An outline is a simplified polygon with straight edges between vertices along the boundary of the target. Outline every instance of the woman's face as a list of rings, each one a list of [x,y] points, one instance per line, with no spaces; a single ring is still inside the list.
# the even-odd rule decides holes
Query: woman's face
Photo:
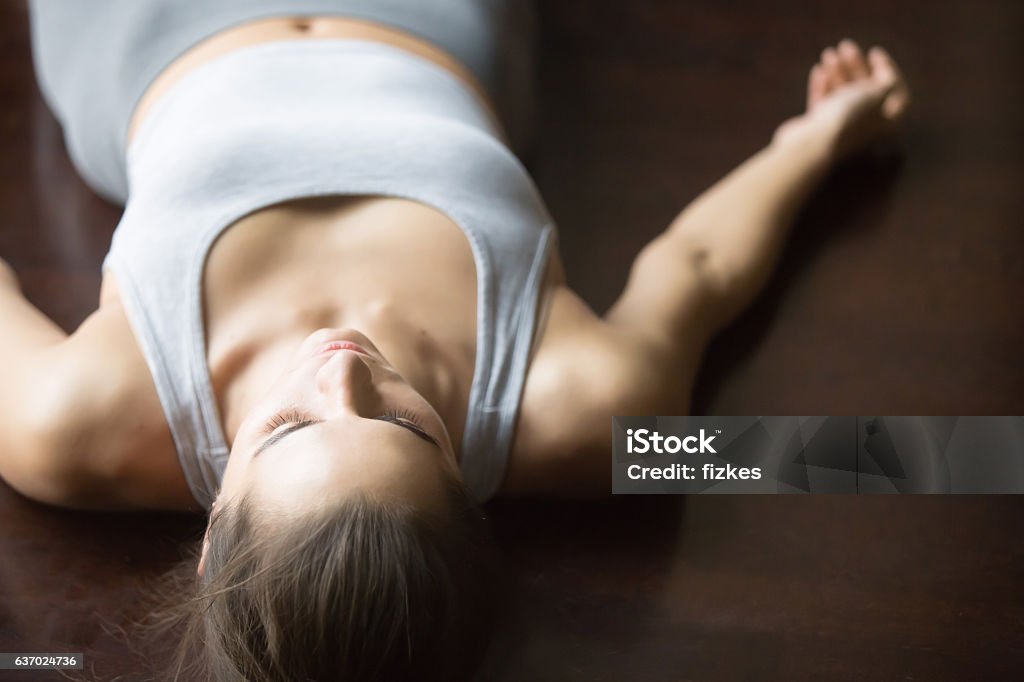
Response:
[[[299,513],[334,502],[357,488],[373,496],[427,507],[440,499],[442,475],[459,476],[457,460],[444,423],[432,406],[399,375],[367,337],[351,329],[320,329],[304,339],[291,367],[247,416],[236,435],[217,499],[218,506],[243,492],[252,494],[260,505],[271,505],[278,513]]]

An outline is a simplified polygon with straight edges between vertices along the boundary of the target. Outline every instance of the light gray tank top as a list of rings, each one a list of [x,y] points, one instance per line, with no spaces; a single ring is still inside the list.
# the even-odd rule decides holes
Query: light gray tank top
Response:
[[[555,237],[554,224],[523,165],[497,138],[498,131],[474,93],[444,69],[402,50],[367,40],[281,41],[242,48],[190,72],[156,104],[127,151],[129,201],[102,266],[116,275],[126,312],[152,373],[190,489],[198,502],[208,509],[218,490],[229,451],[211,385],[203,324],[201,288],[204,265],[211,245],[224,229],[254,210],[294,198],[329,195],[382,195],[413,199],[443,212],[466,233],[478,273],[476,362],[461,453],[462,472],[470,489],[483,501],[494,495],[503,478],[537,323],[544,271]]]
[[[521,149],[529,139],[534,101],[535,16],[531,0],[30,0],[33,55],[40,89],[62,125],[69,154],[77,170],[96,192],[119,204],[127,200],[127,176],[124,163],[128,124],[136,104],[148,85],[169,63],[200,41],[239,24],[272,17],[337,16],[374,21],[395,27],[437,44],[469,68],[495,101],[514,149]]]

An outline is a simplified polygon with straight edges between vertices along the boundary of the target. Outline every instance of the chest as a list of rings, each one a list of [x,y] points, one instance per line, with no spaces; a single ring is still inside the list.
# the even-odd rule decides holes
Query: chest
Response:
[[[476,335],[477,273],[472,249],[463,231],[444,214],[423,204],[395,198],[344,198],[308,199],[259,211],[228,228],[212,246],[203,273],[203,308],[208,357],[212,368],[243,339],[254,341],[293,329],[340,326],[353,310],[380,304],[444,342],[464,348],[472,356]]]

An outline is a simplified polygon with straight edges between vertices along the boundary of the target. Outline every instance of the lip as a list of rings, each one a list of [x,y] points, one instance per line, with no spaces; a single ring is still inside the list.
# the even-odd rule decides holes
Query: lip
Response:
[[[354,352],[365,355],[368,357],[372,357],[366,349],[358,344],[348,341],[332,341],[321,347],[318,354],[321,355],[338,351],[345,350]]]

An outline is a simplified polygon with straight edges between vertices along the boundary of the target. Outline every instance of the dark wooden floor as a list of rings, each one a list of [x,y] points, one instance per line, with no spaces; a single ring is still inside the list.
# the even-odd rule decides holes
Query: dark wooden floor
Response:
[[[706,414],[1024,414],[1024,219],[1024,47],[1024,5],[1014,0],[979,3],[929,1],[833,3],[696,0],[543,0],[543,119],[532,169],[560,227],[569,276],[598,310],[610,304],[637,249],[659,231],[688,200],[767,141],[775,124],[801,106],[806,71],[823,46],[845,36],[886,45],[903,66],[915,96],[901,151],[838,171],[803,215],[781,269],[761,301],[713,345],[696,390],[694,412]],[[484,673],[487,680],[970,680],[1019,679],[1024,667],[1024,499],[1017,497],[706,497],[624,498],[597,504],[495,504],[496,527],[523,594]],[[121,622],[132,610],[134,594],[202,531],[202,520],[163,515],[121,516],[61,512],[28,503],[0,484],[0,651],[85,651],[98,675],[133,674],[143,664],[100,621]],[[0,0],[0,254],[17,267],[28,296],[70,331],[96,306],[100,263],[120,211],[91,195],[70,169],[57,125],[39,100],[31,69],[25,10],[21,0]],[[55,675],[0,673],[0,680],[61,679]]]

